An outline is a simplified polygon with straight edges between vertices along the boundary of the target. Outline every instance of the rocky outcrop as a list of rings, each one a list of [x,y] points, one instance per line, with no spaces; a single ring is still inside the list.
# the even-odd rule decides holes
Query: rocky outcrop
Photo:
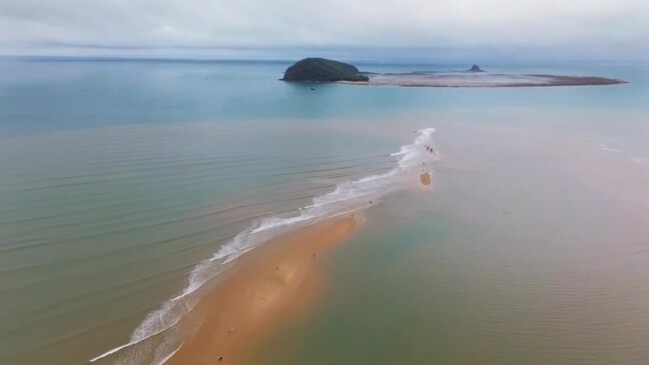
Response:
[[[369,77],[363,74],[353,65],[337,61],[321,58],[308,58],[298,61],[287,69],[282,80],[287,81],[305,81],[324,82],[347,81],[368,81]]]
[[[483,72],[485,71],[481,69],[477,64],[473,64],[471,68],[467,71],[472,72]]]

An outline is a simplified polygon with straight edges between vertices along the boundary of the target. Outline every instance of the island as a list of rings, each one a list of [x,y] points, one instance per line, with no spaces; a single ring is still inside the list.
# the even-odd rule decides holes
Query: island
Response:
[[[282,81],[326,82],[336,82],[340,81],[363,82],[369,81],[369,77],[361,72],[353,65],[341,62],[323,58],[305,58],[295,63],[286,70]]]
[[[595,76],[536,74],[522,74],[492,73],[484,71],[476,63],[463,71],[417,71],[405,73],[384,73],[362,72],[353,65],[333,60],[322,58],[304,58],[286,69],[284,76],[281,80],[286,81],[321,82],[334,82],[355,85],[383,86],[424,87],[540,87],[565,86],[588,86],[626,84],[625,80]]]
[[[477,64],[473,64],[471,68],[468,70],[466,71],[471,72],[483,72],[485,71],[481,69]]]

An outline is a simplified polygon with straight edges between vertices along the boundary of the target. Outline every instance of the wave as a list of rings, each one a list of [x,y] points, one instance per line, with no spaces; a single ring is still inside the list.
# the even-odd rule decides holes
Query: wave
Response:
[[[636,156],[631,155],[630,157],[628,153],[626,153],[622,150],[603,144],[597,144],[595,147],[600,149],[604,151],[611,152],[623,155],[626,158],[628,158],[628,160],[637,164],[642,164],[649,163],[649,158],[641,156],[636,155]]]
[[[221,247],[212,257],[196,265],[190,275],[186,287],[177,295],[163,304],[157,309],[149,313],[132,334],[129,342],[93,358],[88,362],[93,363],[101,359],[114,359],[114,364],[123,365],[163,364],[180,348],[187,332],[191,332],[197,328],[198,324],[181,323],[183,319],[197,304],[208,283],[212,284],[229,265],[240,256],[261,244],[288,231],[308,225],[317,221],[351,213],[368,207],[390,193],[401,190],[417,182],[422,166],[438,158],[433,137],[435,128],[427,128],[417,131],[413,143],[401,147],[399,152],[391,154],[396,159],[396,166],[387,172],[337,184],[333,191],[313,198],[312,203],[289,214],[262,218]]]
[[[619,153],[623,153],[623,151],[616,148],[611,147],[604,144],[599,144],[595,146],[602,150],[610,152]]]

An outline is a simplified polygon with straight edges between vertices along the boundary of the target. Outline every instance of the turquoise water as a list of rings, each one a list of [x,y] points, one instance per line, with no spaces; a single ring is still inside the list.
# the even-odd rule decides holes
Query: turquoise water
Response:
[[[649,75],[645,64],[601,65],[513,66],[484,65],[485,69],[495,72],[519,72],[594,75],[633,80],[631,84],[618,87],[603,88],[503,89],[429,89],[378,87],[351,88],[346,85],[322,84],[312,93],[309,85],[276,82],[290,63],[228,62],[66,61],[41,61],[19,62],[0,61],[0,129],[2,136],[114,125],[171,122],[225,122],[296,119],[301,121],[347,117],[360,117],[387,113],[484,107],[580,107],[616,109],[643,108],[649,101],[646,86],[649,82]],[[465,69],[465,65],[361,65],[361,69],[376,72],[406,72],[414,70],[442,70]]]
[[[337,363],[343,357],[356,364],[408,363],[505,364],[536,363],[571,364],[639,364],[649,356],[645,340],[649,326],[648,227],[649,139],[649,66],[644,64],[523,66],[519,65],[480,65],[489,71],[579,74],[621,78],[632,83],[618,86],[521,89],[437,89],[290,84],[278,81],[287,62],[184,62],[156,61],[4,60],[0,62],[0,359],[7,364],[82,364],[117,347],[147,338],[93,363],[141,364],[160,357],[169,331],[149,337],[141,334],[164,325],[170,316],[148,323],[146,317],[185,289],[196,268],[248,228],[270,223],[267,216],[294,217],[298,208],[352,180],[388,173],[399,166],[399,157],[389,155],[412,143],[416,129],[435,127],[440,161],[426,161],[436,169],[434,189],[422,193],[397,181],[371,190],[383,203],[368,209],[368,222],[348,244],[336,248],[321,265],[328,280],[325,296],[313,311],[282,326],[277,336],[265,340],[254,353],[264,364]],[[464,69],[466,65],[359,65],[362,70],[381,72]],[[217,260],[205,273],[216,274],[226,265]]]

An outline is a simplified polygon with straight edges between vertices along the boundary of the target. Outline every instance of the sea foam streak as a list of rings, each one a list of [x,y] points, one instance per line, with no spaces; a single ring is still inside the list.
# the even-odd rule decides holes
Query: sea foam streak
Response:
[[[610,152],[618,153],[622,153],[623,151],[606,145],[604,144],[598,144],[596,147],[602,150]]]
[[[216,278],[237,258],[260,244],[288,231],[305,226],[319,220],[330,218],[366,208],[388,194],[403,189],[417,181],[422,165],[438,158],[433,139],[435,128],[428,128],[417,131],[413,144],[402,146],[399,152],[391,154],[396,160],[397,166],[385,173],[369,176],[353,181],[342,182],[331,192],[313,198],[312,204],[298,209],[292,216],[264,218],[248,229],[242,232],[220,248],[211,258],[200,263],[192,270],[187,285],[183,291],[147,315],[143,321],[134,331],[128,343],[110,350],[90,360],[95,362],[101,359],[113,359],[116,365],[163,364],[181,347],[188,330],[192,332],[192,324],[180,326],[181,321],[197,304],[205,284]]]

